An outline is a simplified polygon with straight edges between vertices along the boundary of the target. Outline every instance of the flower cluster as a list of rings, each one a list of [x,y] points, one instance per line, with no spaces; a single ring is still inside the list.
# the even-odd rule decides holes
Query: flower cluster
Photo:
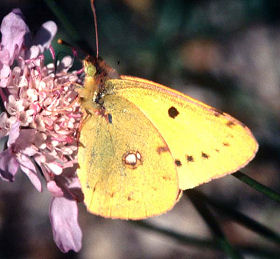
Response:
[[[13,182],[18,171],[25,173],[38,191],[42,189],[41,182],[38,176],[39,170],[47,182],[47,188],[53,196],[50,207],[50,219],[52,226],[54,239],[59,248],[64,252],[71,250],[80,251],[82,235],[77,219],[78,215],[77,202],[83,200],[79,182],[76,176],[77,160],[77,132],[82,115],[77,100],[77,95],[74,89],[79,79],[78,73],[68,71],[72,64],[72,57],[65,57],[60,63],[56,62],[45,65],[43,52],[48,48],[55,55],[50,44],[57,30],[56,24],[51,21],[44,23],[33,40],[28,27],[25,23],[20,9],[15,9],[4,18],[1,25],[1,32],[2,36],[0,48],[0,95],[3,102],[4,110],[0,116],[0,138],[7,141],[4,149],[0,154],[0,176],[2,180]]]

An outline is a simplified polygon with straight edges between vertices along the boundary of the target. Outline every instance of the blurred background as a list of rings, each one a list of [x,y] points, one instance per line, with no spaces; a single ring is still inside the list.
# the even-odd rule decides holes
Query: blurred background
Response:
[[[280,136],[279,132],[280,98],[280,2],[271,0],[174,0],[96,0],[99,38],[99,54],[120,73],[141,77],[175,88],[191,96],[229,113],[243,122],[251,129],[259,142],[260,148],[256,158],[242,171],[275,191],[280,191]],[[80,204],[79,221],[84,235],[82,250],[77,254],[73,252],[62,254],[54,244],[48,216],[48,208],[51,197],[46,190],[39,194],[23,174],[17,174],[16,181],[12,183],[0,182],[0,258],[114,258],[225,258],[226,256],[221,250],[180,241],[157,231],[153,231],[125,221],[105,219],[86,213],[85,207]],[[89,53],[95,54],[95,38],[93,21],[89,0],[56,1],[28,0],[0,0],[0,20],[14,8],[21,8],[31,31],[35,33],[43,22],[54,19],[58,26],[57,38],[61,38],[83,49]],[[230,175],[195,188],[213,199],[248,216],[278,233],[280,232],[280,203],[270,200]],[[213,240],[213,236],[207,225],[190,201],[183,197],[173,210],[164,215],[145,221],[159,227],[163,227],[187,236],[204,240]],[[241,249],[246,258],[270,258],[280,256],[279,245],[235,223],[228,217],[222,216],[214,211],[215,218],[232,245],[247,247],[259,252],[251,254]],[[54,44],[56,51],[71,54],[70,49]],[[74,68],[82,67],[78,59]]]

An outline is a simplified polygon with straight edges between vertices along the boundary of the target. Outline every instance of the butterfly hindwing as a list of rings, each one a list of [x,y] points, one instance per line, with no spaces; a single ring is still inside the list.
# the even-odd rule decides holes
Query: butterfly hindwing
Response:
[[[113,95],[107,95],[104,99],[104,114],[91,114],[84,120],[80,134],[79,161],[79,167],[78,174],[85,197],[85,203],[90,212],[106,217],[129,219],[139,219],[161,214],[173,207],[176,201],[178,193],[178,180],[175,162],[165,141],[155,127],[135,105],[121,96]]]

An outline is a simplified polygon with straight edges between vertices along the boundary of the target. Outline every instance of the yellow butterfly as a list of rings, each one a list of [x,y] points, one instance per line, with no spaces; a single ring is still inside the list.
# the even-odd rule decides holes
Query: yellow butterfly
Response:
[[[81,106],[84,112],[84,118],[82,122],[79,141],[78,160],[79,165],[78,174],[84,195],[84,202],[90,212],[105,217],[127,219],[141,219],[161,214],[171,209],[179,199],[181,190],[192,188],[216,178],[232,173],[245,166],[256,155],[258,144],[249,129],[243,124],[229,115],[170,88],[141,78],[119,75],[116,71],[107,65],[99,58],[87,57],[84,61],[85,77],[84,88],[78,89]]]

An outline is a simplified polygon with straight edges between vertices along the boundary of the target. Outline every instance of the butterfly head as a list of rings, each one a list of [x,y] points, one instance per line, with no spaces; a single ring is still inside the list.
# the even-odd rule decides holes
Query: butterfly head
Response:
[[[117,72],[103,61],[103,59],[98,57],[98,58],[91,56],[87,56],[83,61],[85,76],[83,88],[77,89],[80,98],[80,102],[85,109],[89,111],[89,107],[101,108],[103,104],[103,97],[107,94],[108,90],[106,84],[106,80],[120,78]]]
[[[111,67],[105,63],[105,62],[102,58],[98,57],[98,58],[89,55],[83,60],[84,69],[86,76],[91,77],[107,79],[114,79],[119,78],[119,74],[116,71],[116,70]]]
[[[87,56],[83,61],[84,72],[85,72],[86,77],[94,77],[96,73],[96,66],[95,64],[97,63],[97,59],[90,56]]]

